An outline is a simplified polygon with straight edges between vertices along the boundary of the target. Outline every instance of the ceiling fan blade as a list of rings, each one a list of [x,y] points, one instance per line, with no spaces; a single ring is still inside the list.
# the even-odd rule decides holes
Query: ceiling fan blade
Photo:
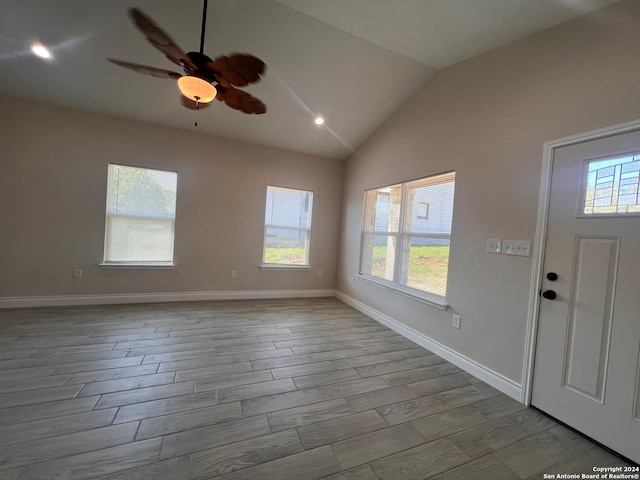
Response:
[[[137,27],[146,37],[149,42],[160,51],[165,54],[168,59],[174,63],[181,66],[185,63],[191,67],[196,68],[192,63],[185,53],[170,37],[147,16],[140,10],[132,7],[129,11],[131,17]]]
[[[219,78],[223,79],[235,86],[244,86],[259,81],[266,68],[266,64],[261,60],[254,56],[247,54],[233,54],[229,56],[222,56],[207,64],[206,68],[215,72]]]
[[[223,77],[218,75],[214,75],[215,80],[221,87],[226,88],[233,88],[233,86],[228,80]]]
[[[198,103],[196,106],[196,102],[188,98],[183,95],[180,95],[181,103],[185,108],[192,110],[201,110],[210,106],[211,106],[211,103]]]
[[[230,107],[248,114],[262,114],[266,113],[266,106],[261,100],[242,90],[234,88],[223,88],[221,87],[218,92],[216,99],[223,101]]]
[[[266,65],[263,61],[256,57],[252,55],[248,54],[234,54],[229,57],[232,64],[235,65],[241,66],[246,69],[249,69],[261,76],[262,76],[266,69]]]
[[[141,73],[151,75],[155,77],[162,78],[167,78],[178,79],[184,75],[177,72],[172,71],[144,65],[132,63],[115,59],[108,58],[109,61],[119,66]]]

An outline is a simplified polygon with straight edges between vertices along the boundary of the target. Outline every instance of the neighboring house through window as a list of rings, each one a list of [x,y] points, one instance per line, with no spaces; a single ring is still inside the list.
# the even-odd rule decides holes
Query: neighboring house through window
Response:
[[[455,183],[455,173],[451,172],[417,180],[373,189],[365,192],[365,200],[360,274],[395,288],[443,304],[446,293]]]
[[[430,203],[426,202],[419,201],[417,205],[417,211],[416,209],[417,219],[424,220],[428,220],[429,204]]]
[[[131,265],[168,266],[173,265],[177,180],[177,172],[110,164],[108,168],[108,180],[104,256],[103,265]]]
[[[263,266],[293,266],[304,267],[309,266],[309,251],[312,213],[313,192],[273,186],[267,186],[264,236],[263,261]]]

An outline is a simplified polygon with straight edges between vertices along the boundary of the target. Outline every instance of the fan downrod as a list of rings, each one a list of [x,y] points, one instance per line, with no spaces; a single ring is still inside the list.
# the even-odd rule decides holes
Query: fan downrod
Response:
[[[200,45],[200,49],[199,54],[203,55],[204,44],[206,25],[207,12],[208,0],[203,0],[203,6],[202,23],[201,30]]]

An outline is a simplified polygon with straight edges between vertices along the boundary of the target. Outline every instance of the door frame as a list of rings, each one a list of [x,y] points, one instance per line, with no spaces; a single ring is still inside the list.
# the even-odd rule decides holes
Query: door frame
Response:
[[[531,406],[534,367],[541,299],[539,293],[543,279],[543,268],[548,221],[548,214],[550,199],[550,192],[554,154],[556,149],[567,146],[640,130],[640,119],[591,131],[550,141],[544,143],[540,184],[536,231],[534,242],[531,284],[525,338],[521,398],[521,402],[527,406]]]

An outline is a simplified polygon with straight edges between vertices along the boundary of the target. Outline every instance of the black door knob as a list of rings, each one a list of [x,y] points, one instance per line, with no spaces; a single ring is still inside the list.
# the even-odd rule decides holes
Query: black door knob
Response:
[[[553,272],[549,272],[546,276],[546,278],[550,281],[555,281],[558,279],[558,275],[557,274]]]
[[[550,300],[554,300],[557,296],[556,292],[552,290],[547,290],[542,293],[542,296],[546,299]]]

